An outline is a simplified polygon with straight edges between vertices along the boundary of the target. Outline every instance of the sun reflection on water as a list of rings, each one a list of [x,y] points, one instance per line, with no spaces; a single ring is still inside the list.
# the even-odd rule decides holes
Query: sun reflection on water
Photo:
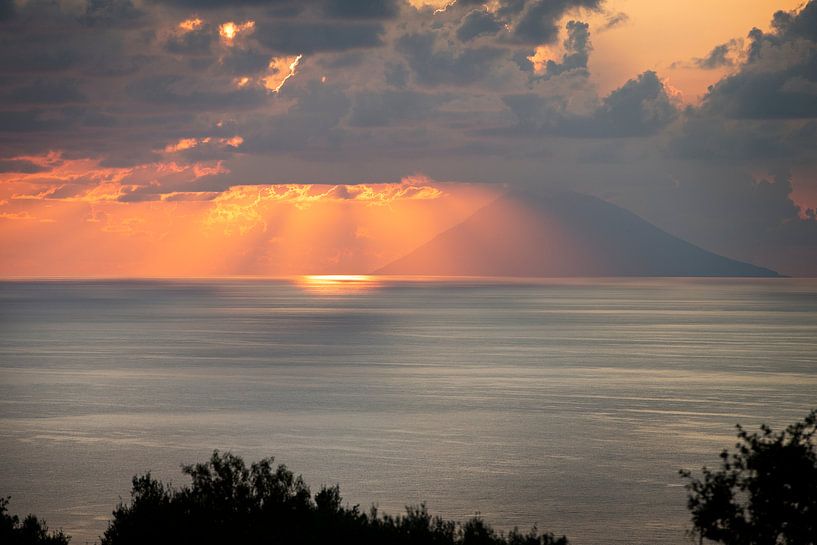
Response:
[[[296,279],[296,284],[306,291],[316,294],[323,295],[349,295],[365,293],[372,291],[380,287],[383,283],[376,276],[366,275],[304,275]]]

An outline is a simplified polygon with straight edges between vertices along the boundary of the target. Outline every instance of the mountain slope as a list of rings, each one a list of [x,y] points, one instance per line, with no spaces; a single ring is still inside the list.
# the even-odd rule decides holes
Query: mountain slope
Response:
[[[779,276],[776,272],[714,254],[665,232],[627,210],[593,197],[570,192],[553,192],[541,197],[520,193],[507,194],[478,211],[462,223],[442,233],[418,249],[378,270],[375,274],[396,275],[450,275],[555,277],[562,276],[745,276],[768,277]]]

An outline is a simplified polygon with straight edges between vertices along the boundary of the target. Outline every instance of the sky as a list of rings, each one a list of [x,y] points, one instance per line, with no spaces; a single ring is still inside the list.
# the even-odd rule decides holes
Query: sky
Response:
[[[792,275],[817,276],[817,1],[704,0],[439,0],[0,0],[0,276],[171,276],[319,274],[361,274],[378,269],[460,222],[505,191],[573,190],[593,195],[632,211],[666,231],[714,252]]]

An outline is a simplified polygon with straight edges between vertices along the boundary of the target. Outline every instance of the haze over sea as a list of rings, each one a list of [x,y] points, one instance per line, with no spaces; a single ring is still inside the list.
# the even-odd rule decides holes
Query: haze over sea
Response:
[[[785,426],[817,405],[817,280],[790,279],[453,280],[314,277],[288,280],[12,281],[0,283],[0,494],[12,496],[11,511],[36,513],[74,536],[73,543],[82,544],[100,535],[117,500],[128,497],[131,476],[150,470],[156,476],[183,484],[179,465],[205,459],[213,449],[230,450],[250,460],[272,455],[305,478],[313,488],[338,482],[346,500],[397,514],[405,504],[426,501],[430,512],[462,520],[477,511],[496,527],[532,526],[567,534],[574,545],[687,543],[688,514],[678,469],[718,464],[717,452],[734,444],[734,424]]]

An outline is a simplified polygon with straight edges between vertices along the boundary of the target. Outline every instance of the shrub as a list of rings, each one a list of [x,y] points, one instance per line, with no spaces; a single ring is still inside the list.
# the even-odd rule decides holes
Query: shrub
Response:
[[[221,454],[216,451],[207,462],[184,467],[183,472],[191,478],[190,486],[174,488],[152,478],[150,474],[134,478],[130,502],[117,507],[102,540],[102,545],[171,544],[199,545],[233,543],[248,545],[278,543],[301,545],[336,543],[410,545],[567,545],[567,538],[539,533],[535,528],[525,535],[515,530],[507,535],[496,532],[478,517],[461,524],[430,515],[424,505],[407,508],[403,516],[380,515],[375,507],[365,514],[357,506],[345,506],[338,487],[325,487],[313,496],[301,477],[295,475],[283,465],[274,466],[272,457],[247,466],[241,458],[229,453]]]
[[[0,498],[0,543],[7,545],[68,545],[70,538],[60,530],[51,532],[44,521],[39,520],[35,515],[29,515],[20,521],[19,516],[8,514],[8,505],[11,498]]]
[[[777,434],[767,425],[761,426],[760,431],[751,434],[738,425],[738,440],[734,452],[722,451],[719,469],[702,468],[702,479],[695,478],[689,471],[681,471],[682,476],[687,479],[688,507],[691,512],[694,535],[728,545],[817,545],[817,447],[814,436],[817,429],[817,409],[801,420]]]

